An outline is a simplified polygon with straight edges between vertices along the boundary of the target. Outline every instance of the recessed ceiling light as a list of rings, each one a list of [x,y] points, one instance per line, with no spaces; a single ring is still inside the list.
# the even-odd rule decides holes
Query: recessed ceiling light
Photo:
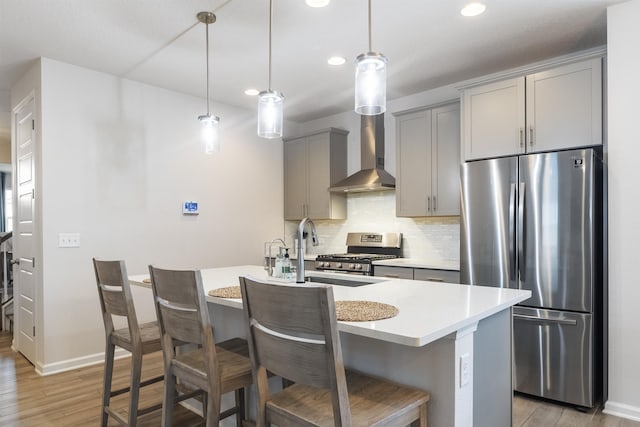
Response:
[[[245,94],[251,96],[255,96],[259,94],[259,91],[251,88],[244,91]]]
[[[483,13],[486,9],[486,5],[482,3],[481,3],[473,2],[475,3],[470,3],[463,7],[460,13],[464,16],[470,17],[479,15]]]
[[[328,59],[328,64],[336,66],[342,65],[346,63],[346,58],[339,56],[333,56]]]
[[[327,6],[329,4],[330,0],[306,0],[306,4],[311,7],[318,8]]]

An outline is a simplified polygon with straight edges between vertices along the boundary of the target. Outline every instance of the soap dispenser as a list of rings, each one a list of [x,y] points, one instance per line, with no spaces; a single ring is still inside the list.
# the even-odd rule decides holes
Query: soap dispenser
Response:
[[[285,248],[285,252],[283,261],[282,262],[282,276],[286,278],[289,278],[291,271],[291,264],[290,257],[288,252],[289,248]]]

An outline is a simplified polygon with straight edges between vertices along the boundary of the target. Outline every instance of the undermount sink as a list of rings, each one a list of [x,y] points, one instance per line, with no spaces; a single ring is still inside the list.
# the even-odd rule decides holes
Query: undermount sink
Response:
[[[364,280],[353,280],[341,278],[326,277],[314,276],[305,276],[305,282],[320,283],[334,285],[344,286],[355,287],[376,283],[376,281]]]

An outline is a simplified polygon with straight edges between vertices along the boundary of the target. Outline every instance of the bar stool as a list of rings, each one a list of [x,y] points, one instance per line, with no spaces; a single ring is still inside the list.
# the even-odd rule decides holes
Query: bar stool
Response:
[[[107,426],[109,415],[122,424],[132,426],[137,424],[138,417],[161,408],[161,403],[143,408],[137,407],[141,388],[163,380],[163,376],[157,376],[141,382],[141,372],[143,355],[161,350],[159,326],[156,321],[142,324],[138,324],[124,261],[101,261],[94,258],[93,262],[105,329],[106,337],[105,362],[101,426]],[[130,386],[112,391],[112,382],[114,363],[114,355],[116,346],[131,352],[131,363]],[[129,401],[128,418],[124,417],[109,406],[111,398],[129,392]],[[114,329],[114,316],[125,317],[127,322],[127,327],[119,329]]]
[[[330,426],[405,426],[417,420],[422,427],[427,426],[427,406],[430,396],[427,392],[353,371],[345,371],[337,328],[333,291],[330,286],[291,286],[263,283],[244,277],[240,277],[245,323],[247,329],[251,361],[258,393],[257,427],[273,424],[280,425]],[[276,393],[271,394],[267,380],[267,371],[291,380],[294,384]]]
[[[235,414],[237,426],[242,426],[246,417],[245,396],[244,389],[253,383],[247,340],[236,338],[215,344],[213,330],[203,288],[200,271],[185,271],[165,270],[149,266],[155,305],[160,326],[165,368],[165,387],[163,405],[162,426],[170,426],[172,421],[174,403],[192,397],[197,393],[206,393],[206,400],[203,406],[203,414],[207,427],[217,426],[220,420]],[[221,413],[221,396],[230,392],[235,392],[235,406]],[[176,385],[177,378],[183,384],[197,388],[194,392],[179,394]]]

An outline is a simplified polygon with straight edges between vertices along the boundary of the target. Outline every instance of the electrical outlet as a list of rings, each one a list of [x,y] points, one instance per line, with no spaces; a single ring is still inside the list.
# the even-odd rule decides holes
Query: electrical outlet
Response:
[[[466,386],[470,383],[471,379],[472,371],[471,362],[469,353],[466,353],[460,356],[460,389]]]
[[[80,247],[80,233],[59,233],[59,247],[63,248]]]

